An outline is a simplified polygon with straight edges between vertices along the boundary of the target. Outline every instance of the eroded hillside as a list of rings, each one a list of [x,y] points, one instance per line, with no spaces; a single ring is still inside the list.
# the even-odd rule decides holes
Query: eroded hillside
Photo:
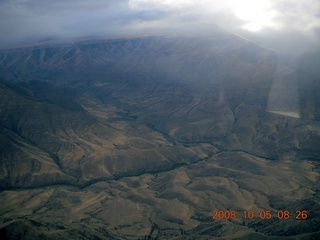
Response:
[[[308,63],[318,59],[316,55],[303,55],[295,68],[284,66],[278,61],[275,53],[226,33],[210,38],[180,38],[158,37],[127,39],[99,40],[1,50],[0,55],[1,77],[0,91],[1,169],[1,235],[26,238],[31,236],[50,239],[70,238],[101,239],[151,238],[156,239],[207,239],[212,237],[239,238],[274,237],[315,238],[319,235],[319,146],[320,134],[318,98],[315,90],[319,85],[316,68]],[[289,81],[293,75],[299,83],[299,97],[300,111],[291,117],[287,114],[278,114],[267,108],[274,79]],[[239,214],[235,220],[212,220],[213,209],[222,210],[233,209]],[[274,219],[244,219],[242,212],[252,210],[257,213],[269,209]],[[288,208],[292,214],[292,220],[277,220],[277,211]],[[293,219],[296,210],[308,210],[308,219],[303,221]]]

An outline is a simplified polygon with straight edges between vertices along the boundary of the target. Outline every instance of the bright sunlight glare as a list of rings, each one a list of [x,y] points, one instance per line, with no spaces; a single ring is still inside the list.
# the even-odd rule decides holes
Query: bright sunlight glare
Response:
[[[265,27],[275,27],[276,23],[274,22],[274,18],[276,15],[276,11],[272,7],[270,0],[240,0],[242,1],[236,0],[230,0],[229,5],[233,10],[237,18],[238,18],[246,23],[241,28],[251,31],[258,31]]]
[[[156,9],[171,10],[178,9],[182,12],[182,10],[187,10],[194,9],[195,12],[206,14],[212,9],[214,10],[210,12],[218,11],[222,9],[230,9],[238,19],[242,21],[242,28],[249,31],[253,31],[257,32],[266,27],[268,28],[279,29],[281,28],[281,24],[278,19],[281,19],[282,13],[276,8],[274,0],[228,0],[224,2],[215,1],[209,0],[129,0],[129,4],[130,8],[135,9],[142,9],[146,10],[151,9]]]

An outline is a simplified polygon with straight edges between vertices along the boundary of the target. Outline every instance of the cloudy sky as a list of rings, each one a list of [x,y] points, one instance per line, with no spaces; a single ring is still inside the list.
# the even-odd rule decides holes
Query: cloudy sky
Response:
[[[291,48],[317,46],[320,41],[320,0],[314,0],[53,0],[0,0],[0,47],[46,40],[85,37],[95,37],[104,36],[108,37],[150,35],[177,33],[189,33],[200,34],[210,33],[211,26],[217,25],[241,36],[251,38],[271,46],[273,44],[281,47]]]

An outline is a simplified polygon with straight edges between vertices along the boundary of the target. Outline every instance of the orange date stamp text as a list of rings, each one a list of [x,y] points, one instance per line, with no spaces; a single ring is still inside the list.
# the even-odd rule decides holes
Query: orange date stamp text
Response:
[[[244,219],[254,219],[269,220],[275,218],[282,220],[294,219],[297,220],[307,220],[308,218],[308,214],[307,210],[296,210],[292,212],[293,211],[285,210],[280,210],[272,212],[270,211],[272,210],[260,210],[259,212],[255,212],[252,210],[244,210],[244,211],[240,213],[234,210],[213,210],[213,214],[212,217],[214,220],[231,219],[243,218]]]

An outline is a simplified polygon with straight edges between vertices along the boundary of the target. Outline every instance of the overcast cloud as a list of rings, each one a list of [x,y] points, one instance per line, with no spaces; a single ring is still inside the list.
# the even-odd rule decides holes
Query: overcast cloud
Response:
[[[285,46],[289,48],[297,46],[301,48],[313,46],[317,47],[320,41],[320,0],[225,0],[221,1],[203,0],[89,0],[0,0],[0,47],[46,40],[51,39],[59,39],[83,37],[116,36],[128,36],[164,34],[172,32],[206,33],[210,30],[210,26],[217,25],[237,34],[270,44]]]

